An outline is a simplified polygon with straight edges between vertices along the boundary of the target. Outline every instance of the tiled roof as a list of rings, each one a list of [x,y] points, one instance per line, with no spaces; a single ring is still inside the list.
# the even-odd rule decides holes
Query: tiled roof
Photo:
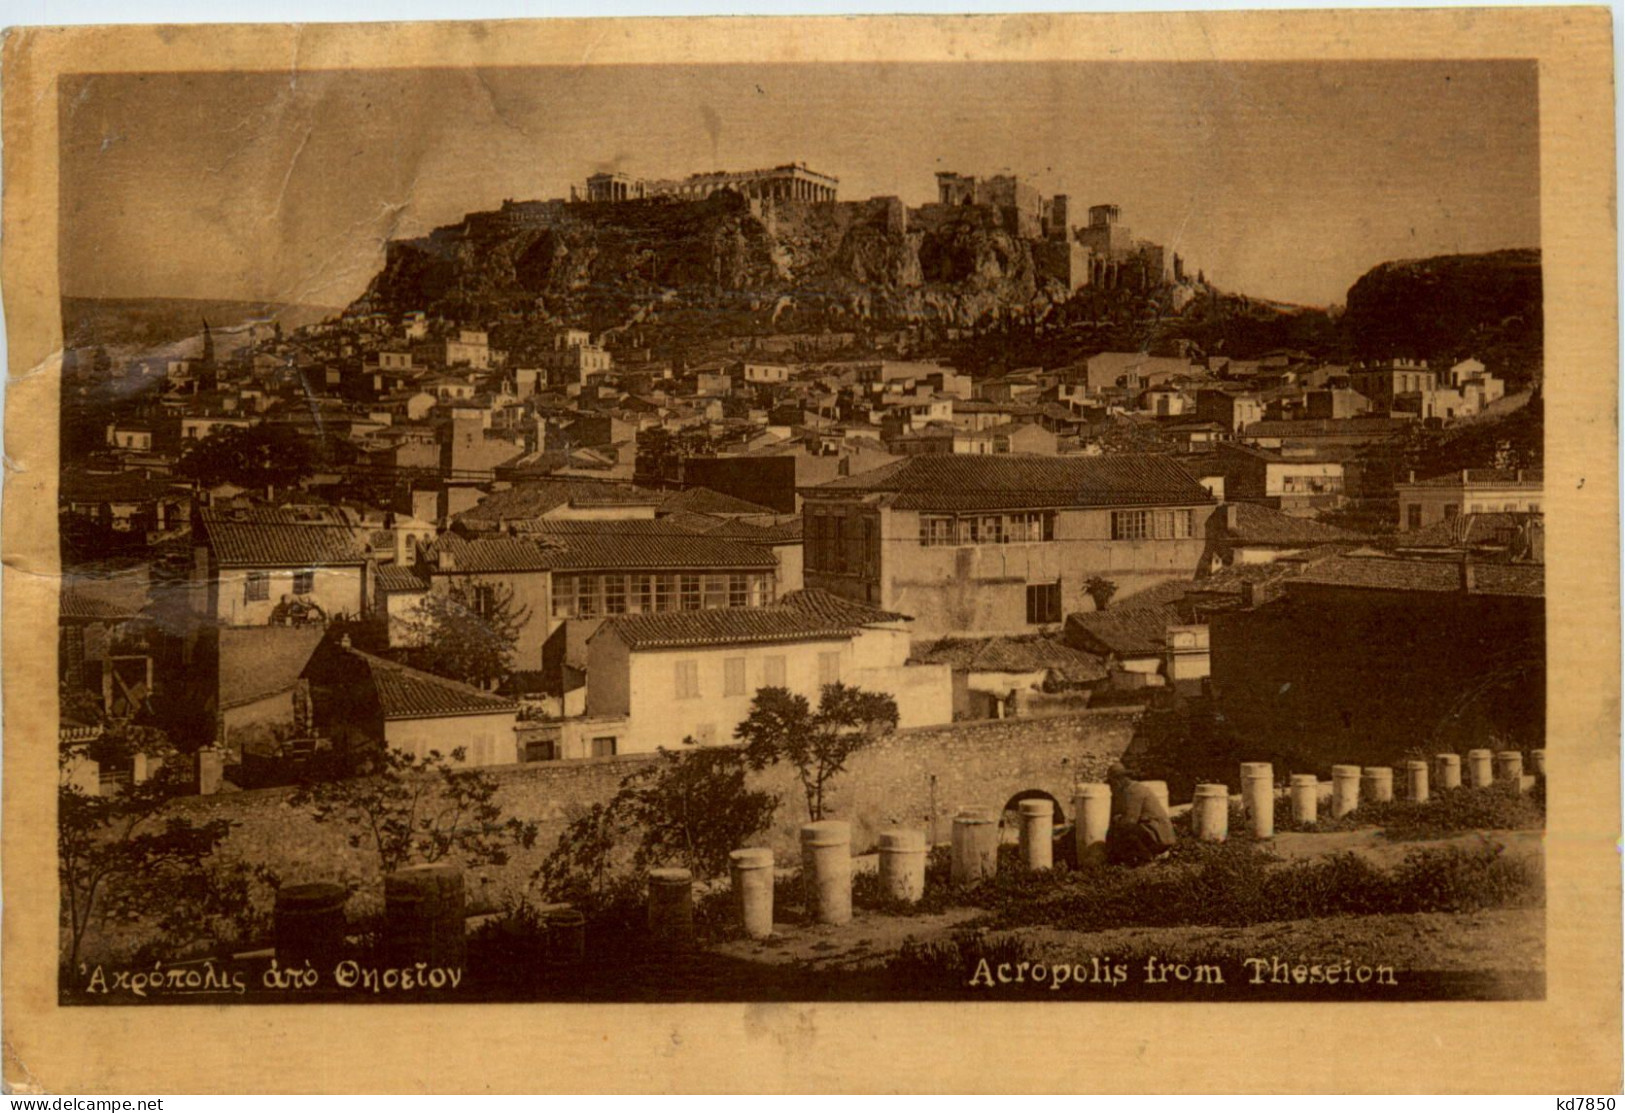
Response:
[[[140,612],[111,601],[69,589],[63,591],[60,597],[59,621],[123,622],[136,618]]]
[[[834,623],[847,623],[858,625],[912,620],[912,616],[888,611],[820,589],[800,589],[786,593],[780,599],[778,605],[790,607],[808,615]]]
[[[1053,639],[1041,637],[995,637],[964,639],[946,639],[916,650],[910,657],[911,662],[922,664],[948,664],[958,672],[1002,672],[1021,673],[1048,670],[1073,683],[1086,683],[1106,678],[1107,670],[1099,657],[1071,647]]]
[[[1268,506],[1246,502],[1234,502],[1220,508],[1212,520],[1222,537],[1244,544],[1313,545],[1337,542],[1355,543],[1367,540],[1365,535],[1311,519],[1291,516]],[[1236,521],[1232,528],[1226,515],[1233,510]]]
[[[227,627],[220,630],[218,650],[219,654],[218,695],[219,709],[224,711],[288,691],[294,688],[325,633],[325,627],[318,625]]]
[[[391,563],[379,565],[376,571],[376,585],[378,590],[386,592],[417,592],[426,591],[428,586],[410,567]]]
[[[693,533],[710,533],[731,520],[702,513],[679,510],[661,515],[660,521]]]
[[[1170,457],[1152,454],[1124,454],[1089,457],[1058,457],[1016,454],[981,456],[943,454],[914,456],[855,476],[840,478],[802,492],[812,498],[875,492],[894,494],[893,507],[909,510],[961,510],[1130,505],[1182,505],[1212,503],[1212,496]]]
[[[1542,521],[1542,515],[1530,513],[1497,512],[1493,513],[1471,513],[1440,521],[1429,527],[1395,534],[1381,540],[1396,549],[1419,548],[1442,548],[1453,549],[1510,545],[1519,531],[1533,521]]]
[[[627,484],[578,479],[559,479],[523,483],[506,490],[488,494],[475,506],[456,515],[453,520],[474,528],[491,529],[499,528],[503,522],[536,519],[561,506],[658,506],[664,497],[661,492],[650,491]]]
[[[633,649],[657,649],[851,638],[857,631],[857,624],[822,619],[793,607],[771,606],[668,612],[635,616],[620,616],[606,620],[600,631],[611,628]]]
[[[63,503],[116,502],[139,502],[155,500],[163,497],[186,498],[188,493],[184,488],[176,489],[172,480],[165,477],[148,477],[137,471],[124,471],[111,473],[74,470],[63,473],[58,500]]]
[[[664,514],[682,511],[706,514],[735,516],[768,514],[773,512],[770,508],[705,487],[693,487],[669,495],[660,504],[659,513]]]
[[[771,550],[730,538],[690,532],[664,521],[597,521],[540,522],[526,535],[548,544],[550,565],[557,570],[689,568],[773,568],[777,562]]]
[[[1350,556],[1322,561],[1307,569],[1289,584],[1289,590],[1302,586],[1379,590],[1397,592],[1461,593],[1463,572],[1459,562],[1447,560],[1408,559]],[[1472,566],[1474,581],[1472,594],[1544,598],[1544,566],[1536,564],[1476,562]]]
[[[1541,486],[1543,482],[1543,469],[1468,469],[1437,476],[1420,479],[1408,484],[1401,482],[1401,486],[1460,487],[1466,485],[1486,485],[1499,486],[1510,485]]]
[[[728,519],[704,532],[717,537],[728,537],[758,545],[779,545],[801,542],[803,530],[803,519],[801,515],[774,515],[770,514],[757,518],[742,518]]]
[[[385,720],[431,718],[515,712],[518,706],[511,701],[457,681],[418,670],[353,649],[347,651],[368,666]]]
[[[1183,618],[1173,606],[1137,606],[1130,608],[1115,608],[1105,611],[1073,613],[1067,617],[1065,636],[1067,643],[1088,653],[1115,654],[1119,657],[1157,655],[1164,649],[1167,626],[1183,624]]]
[[[357,544],[354,533],[330,507],[256,507],[244,510],[205,510],[201,516],[204,532],[219,564],[226,567],[307,567],[364,564],[367,558]]]
[[[1382,438],[1392,437],[1415,426],[1415,418],[1373,418],[1361,417],[1338,419],[1273,420],[1261,421],[1245,426],[1241,433],[1243,437],[1266,437],[1286,439],[1360,435]]]
[[[545,571],[555,567],[555,554],[550,547],[527,538],[499,537],[469,540],[455,533],[446,533],[423,551],[430,573],[484,573]]]

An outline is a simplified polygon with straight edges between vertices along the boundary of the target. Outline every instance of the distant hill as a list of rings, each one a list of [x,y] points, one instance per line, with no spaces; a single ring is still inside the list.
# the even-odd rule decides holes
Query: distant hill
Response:
[[[279,321],[288,330],[336,315],[340,310],[330,307],[262,301],[215,300],[157,297],[151,298],[93,298],[64,296],[62,302],[64,336],[67,347],[105,346],[110,348],[151,349],[177,342],[200,332],[202,320],[207,319],[213,328],[229,329],[250,321]]]
[[[1542,363],[1543,327],[1543,288],[1540,250],[1518,249],[1471,255],[1452,255],[1384,263],[1367,272],[1350,288],[1342,324],[1351,353],[1358,358],[1413,357],[1447,362],[1473,356],[1508,380],[1510,389],[1520,388],[1539,376]]]

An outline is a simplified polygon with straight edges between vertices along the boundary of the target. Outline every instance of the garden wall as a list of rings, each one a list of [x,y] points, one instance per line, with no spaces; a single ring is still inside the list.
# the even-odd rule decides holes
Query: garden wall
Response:
[[[1035,789],[1053,794],[1070,820],[1072,784],[1080,780],[1100,780],[1107,766],[1128,748],[1142,716],[1138,708],[1089,711],[1074,715],[989,721],[900,730],[857,755],[834,786],[825,808],[833,816],[852,820],[854,851],[872,849],[877,831],[894,825],[930,829],[936,841],[948,840],[953,814],[964,804],[1003,805],[1018,792]],[[348,827],[316,823],[307,811],[290,805],[291,789],[267,789],[188,798],[175,806],[193,819],[228,818],[239,824],[221,848],[222,856],[270,866],[284,882],[332,879],[376,893],[376,855],[367,847],[350,847]],[[613,796],[624,776],[656,759],[653,754],[491,767],[505,813],[538,822],[542,833],[534,850],[517,854],[507,866],[476,869],[468,878],[471,899],[484,892],[494,900],[506,888],[521,888],[575,816]],[[782,797],[777,823],[768,840],[785,866],[798,854],[797,829],[807,814],[796,771],[781,765],[758,775],[757,782]]]

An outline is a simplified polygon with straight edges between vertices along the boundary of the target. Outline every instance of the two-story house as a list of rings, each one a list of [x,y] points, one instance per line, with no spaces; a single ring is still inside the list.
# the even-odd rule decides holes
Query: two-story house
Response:
[[[1192,577],[1200,563],[1213,497],[1168,456],[1123,454],[1094,457],[923,455],[804,490],[805,585],[915,617],[914,636],[1021,633],[1059,624],[1068,611],[1088,609],[1086,584],[1094,575],[1110,579],[1126,594],[1171,579]]]
[[[605,622],[589,640],[587,714],[597,735],[592,753],[634,753],[675,746],[688,737],[702,744],[730,743],[760,688],[785,688],[817,705],[823,687],[837,682],[894,695],[902,726],[928,725],[952,720],[952,678],[946,665],[909,665],[907,617],[815,592],[770,607],[620,616]]]
[[[333,508],[313,506],[267,507],[269,506],[210,508],[199,513],[200,537],[198,571],[207,577],[210,616],[224,626],[252,626],[294,621],[308,617],[326,620],[342,615],[357,618],[368,609],[367,556],[356,542],[354,528]]]

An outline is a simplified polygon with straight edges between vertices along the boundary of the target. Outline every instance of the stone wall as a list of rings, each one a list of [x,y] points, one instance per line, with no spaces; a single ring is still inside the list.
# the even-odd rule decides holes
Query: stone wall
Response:
[[[873,849],[878,831],[895,825],[928,829],[937,841],[948,840],[953,814],[965,803],[1000,807],[1019,792],[1035,788],[1055,796],[1069,821],[1073,782],[1101,779],[1107,766],[1127,751],[1140,723],[1140,709],[1112,709],[1033,719],[1011,719],[901,730],[855,756],[847,772],[834,780],[825,811],[853,822],[854,852]],[[193,819],[230,818],[239,824],[222,847],[222,856],[270,866],[286,883],[309,880],[338,880],[369,893],[376,893],[375,854],[348,844],[348,827],[316,823],[305,810],[290,805],[291,789],[268,789],[189,798],[176,806]],[[498,800],[507,813],[538,822],[541,833],[535,850],[518,853],[506,866],[474,870],[468,879],[472,897],[496,897],[505,889],[518,889],[551,849],[571,821],[596,803],[609,801],[626,775],[658,758],[649,754],[488,768],[500,785]],[[798,853],[797,830],[807,813],[795,770],[781,766],[760,773],[757,784],[781,796],[777,823],[767,840],[785,865]]]

